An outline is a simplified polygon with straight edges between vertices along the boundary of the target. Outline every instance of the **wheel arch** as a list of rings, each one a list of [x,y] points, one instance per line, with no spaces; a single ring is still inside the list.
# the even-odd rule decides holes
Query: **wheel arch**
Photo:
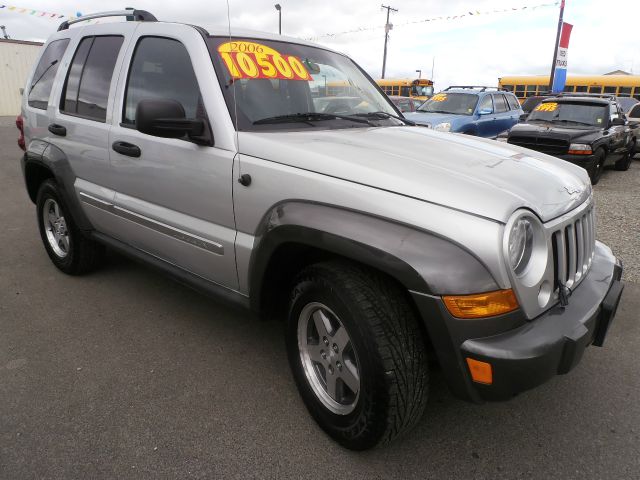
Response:
[[[295,273],[305,265],[331,258],[341,258],[367,266],[383,273],[403,286],[405,290],[431,294],[438,294],[447,292],[474,293],[498,288],[496,281],[476,257],[461,247],[446,239],[429,232],[421,231],[409,226],[369,215],[324,204],[293,201],[279,204],[270,210],[263,219],[257,233],[249,264],[249,290],[252,309],[257,312],[268,312],[272,310],[270,303],[278,294]]]

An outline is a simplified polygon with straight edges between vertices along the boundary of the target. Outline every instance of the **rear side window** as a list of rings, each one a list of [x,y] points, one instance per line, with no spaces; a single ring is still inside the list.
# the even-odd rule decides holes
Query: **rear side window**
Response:
[[[34,73],[28,92],[28,104],[32,107],[46,110],[57,70],[68,45],[70,39],[61,39],[52,42],[48,45],[39,62]]]
[[[508,111],[509,109],[505,98],[504,95],[500,94],[495,94],[494,97],[495,109],[495,113],[503,113]]]
[[[640,118],[640,104],[638,104],[632,109],[629,115],[630,117],[635,118]]]
[[[144,99],[168,99],[177,101],[184,107],[186,118],[204,118],[204,108],[197,81],[188,52],[182,43],[171,39],[155,37],[144,37],[139,42],[136,48],[131,65],[125,95],[125,106],[123,123],[131,125],[135,123],[135,116],[138,103]]]
[[[511,110],[517,110],[520,108],[520,104],[515,96],[511,95],[506,95],[509,105]]]
[[[110,86],[114,71],[115,64],[124,39],[122,36],[85,37],[79,45],[68,73],[62,98],[61,110],[66,113],[102,122],[106,122],[106,113]]]

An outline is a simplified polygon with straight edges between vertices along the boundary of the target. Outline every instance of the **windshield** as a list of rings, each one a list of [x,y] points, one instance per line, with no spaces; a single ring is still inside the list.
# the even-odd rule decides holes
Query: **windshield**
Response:
[[[603,127],[607,116],[608,109],[607,105],[599,104],[561,102],[543,102],[536,107],[526,121],[543,121],[557,123],[565,123]]]
[[[433,86],[414,86],[413,89],[413,93],[412,91],[413,96],[421,96],[430,97],[432,96],[434,91]]]
[[[345,56],[322,49],[287,42],[221,37],[209,37],[210,49],[223,92],[232,117],[237,118],[238,130],[251,131],[268,129],[337,128],[401,125],[403,121],[390,117],[398,114],[389,101],[355,63]]]
[[[422,112],[455,114],[466,115],[472,115],[475,110],[478,100],[478,96],[476,95],[461,93],[438,93],[419,107],[418,111]]]

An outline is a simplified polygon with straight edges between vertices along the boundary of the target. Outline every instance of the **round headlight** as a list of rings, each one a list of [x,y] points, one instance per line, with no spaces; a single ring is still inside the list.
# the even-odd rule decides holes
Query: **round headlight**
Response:
[[[534,236],[533,227],[531,221],[525,217],[517,220],[513,225],[509,235],[508,250],[510,266],[517,275],[521,275],[525,270],[532,256]]]

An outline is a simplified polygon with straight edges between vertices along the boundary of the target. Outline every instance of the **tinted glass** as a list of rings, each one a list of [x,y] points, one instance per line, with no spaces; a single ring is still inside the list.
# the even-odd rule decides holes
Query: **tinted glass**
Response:
[[[168,99],[177,101],[183,106],[187,118],[204,118],[204,108],[196,77],[187,51],[183,44],[175,40],[155,37],[145,37],[140,40],[136,48],[130,69],[127,85],[123,123],[134,124],[137,104],[144,99]]]
[[[608,93],[615,94],[617,91],[617,87],[613,86],[605,86],[604,89],[604,93]]]
[[[401,96],[410,96],[411,88],[407,86],[403,86],[402,88],[401,86]]]
[[[443,92],[435,95],[420,106],[418,111],[422,112],[460,114],[465,115],[472,115],[478,102],[478,96],[473,94],[457,93],[449,93]]]
[[[587,92],[588,88],[587,86],[576,86],[575,88],[575,92],[578,93],[582,93]]]
[[[41,109],[46,109],[58,67],[70,40],[68,39],[60,39],[52,42],[48,45],[39,62],[32,78],[28,93],[28,104],[33,107]]]
[[[507,95],[506,97],[507,99],[511,110],[518,110],[520,107],[520,105],[516,97],[512,95]]]
[[[619,95],[622,96],[630,96],[632,91],[632,87],[619,87]]]
[[[639,104],[632,109],[629,115],[629,117],[634,118],[640,118],[640,104]]]
[[[123,37],[117,36],[106,36],[104,37],[95,37],[85,64],[80,83],[77,104],[77,115],[105,122],[106,118],[106,111],[111,81],[116,61],[123,42]]]
[[[562,102],[544,102],[535,109],[528,118],[529,122],[538,120],[555,123],[560,123],[569,127],[585,125],[599,126],[603,127],[606,123],[609,112],[608,105],[599,104]]]
[[[530,112],[541,103],[544,98],[544,97],[535,96],[528,99],[522,104],[522,108],[525,113],[529,113]]]
[[[62,97],[61,109],[66,112],[77,113],[77,103],[80,80],[85,62],[93,41],[93,37],[89,37],[82,40],[74,56],[65,84]]]
[[[574,87],[572,86],[565,86],[563,91],[565,92],[569,92],[573,93],[574,91]]]
[[[589,93],[598,93],[598,94],[602,93],[602,86],[590,86],[589,89]]]
[[[523,85],[516,85],[515,90],[516,95],[519,96],[523,96],[525,90],[525,86]]]
[[[508,91],[514,91],[514,86],[512,85],[503,85],[503,87],[501,87]]]
[[[505,98],[504,95],[499,94],[494,95],[495,111],[497,113],[503,113],[508,111],[509,109]]]

